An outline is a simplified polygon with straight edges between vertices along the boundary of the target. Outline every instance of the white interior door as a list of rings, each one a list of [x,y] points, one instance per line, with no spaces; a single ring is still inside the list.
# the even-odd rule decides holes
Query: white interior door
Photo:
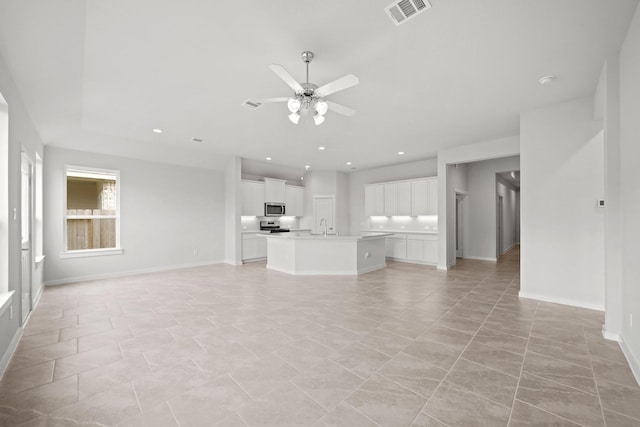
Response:
[[[22,172],[21,177],[21,223],[22,245],[21,262],[22,266],[21,271],[21,288],[22,316],[23,324],[32,309],[32,302],[31,298],[32,290],[31,282],[32,262],[32,243],[31,238],[32,234],[31,230],[32,226],[32,183],[33,163],[23,152],[21,167]]]
[[[326,231],[327,234],[336,234],[335,225],[335,200],[334,196],[314,196],[314,204],[313,208],[314,216],[313,228],[312,232],[315,234],[322,234]]]

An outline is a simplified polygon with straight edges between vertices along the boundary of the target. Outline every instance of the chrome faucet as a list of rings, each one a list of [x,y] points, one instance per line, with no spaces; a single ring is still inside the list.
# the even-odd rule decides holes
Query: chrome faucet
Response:
[[[322,218],[320,221],[320,227],[322,227],[324,221],[324,231],[323,233],[325,238],[327,235],[327,222],[325,218]]]

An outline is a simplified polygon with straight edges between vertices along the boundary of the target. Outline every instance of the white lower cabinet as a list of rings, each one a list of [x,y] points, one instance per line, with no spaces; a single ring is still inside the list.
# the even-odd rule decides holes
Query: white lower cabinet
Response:
[[[395,260],[401,261],[418,263],[430,265],[437,265],[438,249],[437,235],[433,234],[406,234],[398,233],[393,236],[386,239],[386,256]]]
[[[242,241],[242,261],[248,261],[264,259],[267,257],[267,241],[264,237],[257,233],[256,234],[249,233],[243,234]]]
[[[386,246],[386,257],[397,259],[405,259],[407,255],[407,242],[405,234],[396,234],[393,236],[387,237],[385,242]]]

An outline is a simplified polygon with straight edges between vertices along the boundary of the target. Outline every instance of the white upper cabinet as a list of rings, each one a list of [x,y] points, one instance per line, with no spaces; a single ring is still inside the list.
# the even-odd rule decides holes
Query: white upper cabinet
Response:
[[[300,217],[304,215],[304,207],[303,203],[304,195],[304,187],[285,185],[285,214],[288,216],[295,216]]]
[[[437,206],[438,193],[437,182],[437,178],[427,178],[411,181],[411,216],[432,215],[437,215],[438,211]]]
[[[365,216],[408,216],[437,215],[437,202],[438,196],[437,177],[365,185]]]
[[[428,211],[428,215],[438,215],[438,182],[437,178],[432,178],[428,180],[429,194]]]
[[[263,182],[251,181],[242,181],[241,186],[242,199],[241,214],[243,216],[264,216],[264,202],[265,186]]]
[[[411,181],[406,181],[404,182],[400,182],[397,184],[398,188],[397,194],[398,196],[398,201],[397,205],[398,207],[397,211],[397,215],[402,216],[409,216],[412,214],[411,209],[411,202],[412,198],[411,189]]]
[[[264,178],[264,202],[275,202],[284,203],[286,202],[285,187],[285,180],[281,180],[268,178]]]
[[[384,216],[398,216],[398,183],[384,183]]]
[[[370,185],[365,185],[365,216],[385,216],[385,210],[384,184],[374,184]]]

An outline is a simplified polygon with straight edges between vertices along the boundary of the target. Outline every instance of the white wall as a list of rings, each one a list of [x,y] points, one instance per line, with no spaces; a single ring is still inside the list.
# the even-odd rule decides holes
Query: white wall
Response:
[[[521,296],[602,310],[604,306],[604,210],[597,208],[596,201],[604,196],[604,170],[602,122],[593,119],[594,103],[593,97],[569,102],[521,114],[521,244],[522,249],[521,270]]]
[[[155,163],[106,155],[47,147],[44,166],[45,172],[45,252],[46,256],[45,281],[52,284],[92,277],[101,277],[128,273],[218,262],[224,260],[224,210],[220,203],[224,200],[224,175],[216,171]],[[121,189],[121,243],[124,253],[120,255],[61,259],[60,255],[63,251],[63,212],[66,204],[63,199],[64,169],[65,164],[119,170]]]
[[[623,348],[638,380],[640,381],[640,315],[640,264],[638,260],[638,242],[640,242],[640,166],[640,57],[640,9],[637,9],[626,39],[620,52],[620,151],[621,156],[620,167],[620,186],[622,227],[624,231],[622,242],[622,331],[621,336]],[[634,326],[630,325],[630,314],[635,320]]]
[[[1,141],[0,166],[0,283],[0,292],[16,291],[11,304],[14,318],[10,318],[10,310],[6,310],[0,318],[0,375],[4,369],[21,333],[22,306],[20,298],[21,268],[21,151],[23,150],[34,160],[36,152],[43,158],[43,146],[42,141],[23,103],[21,95],[11,76],[3,58],[0,55],[0,94],[8,106],[8,140]],[[34,271],[32,295],[38,295],[41,288],[42,264]]]
[[[349,213],[350,205],[349,206],[350,196],[349,179],[348,174],[341,172],[337,172],[336,177],[336,230],[341,234],[349,234],[349,221],[350,217]]]
[[[436,159],[428,159],[419,161],[353,172],[349,173],[349,190],[350,202],[349,206],[350,218],[350,233],[356,234],[365,229],[373,228],[377,228],[382,224],[376,223],[374,224],[370,223],[369,219],[365,214],[364,186],[367,184],[433,176],[437,175],[437,163]],[[394,229],[399,229],[400,225],[395,223],[390,218],[382,227]],[[416,219],[412,222],[406,223],[401,223],[409,229],[414,227],[419,227],[423,223],[418,223]],[[435,224],[433,220],[429,224],[433,223]]]
[[[455,264],[455,192],[451,170],[451,165],[491,159],[515,156],[520,154],[520,140],[518,135],[504,138],[451,148],[439,152],[437,161],[438,175],[438,226],[439,230],[438,241],[438,269],[446,269]]]
[[[241,228],[241,175],[241,159],[238,157],[233,157],[228,163],[225,169],[224,178],[224,193],[221,199],[218,199],[218,204],[224,199],[224,206],[219,206],[219,209],[224,210],[224,258],[226,263],[234,265],[240,265],[242,253]]]
[[[503,218],[504,222],[503,235],[503,248],[507,248],[515,243],[515,192],[506,190],[503,185],[496,185],[496,173],[520,170],[520,156],[512,156],[503,158],[467,163],[468,187],[464,214],[466,221],[463,239],[464,258],[495,261],[497,252],[497,194],[503,195]]]

